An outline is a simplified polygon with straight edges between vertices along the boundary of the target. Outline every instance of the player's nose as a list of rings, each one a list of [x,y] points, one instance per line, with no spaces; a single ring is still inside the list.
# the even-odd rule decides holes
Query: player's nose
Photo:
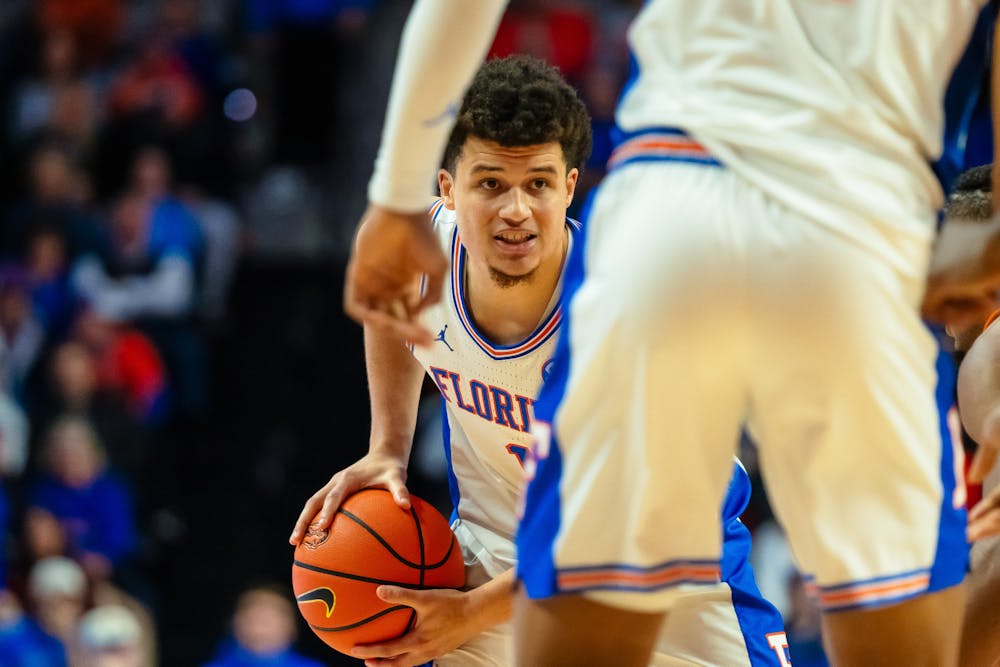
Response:
[[[506,221],[512,223],[520,223],[531,217],[531,210],[527,194],[520,188],[510,188],[505,194],[503,203],[499,212],[501,218]]]

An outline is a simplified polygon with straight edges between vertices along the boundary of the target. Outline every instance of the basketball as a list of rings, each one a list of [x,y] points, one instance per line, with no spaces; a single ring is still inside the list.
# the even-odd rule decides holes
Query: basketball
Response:
[[[317,636],[334,649],[346,654],[356,645],[385,641],[403,635],[417,619],[412,607],[384,602],[375,595],[377,587],[384,584],[421,589],[462,587],[465,581],[464,564],[461,550],[446,518],[431,504],[411,494],[411,509],[399,509],[388,490],[367,487],[348,497],[338,510],[328,531],[310,531],[295,549],[292,570],[292,583],[299,611]]]

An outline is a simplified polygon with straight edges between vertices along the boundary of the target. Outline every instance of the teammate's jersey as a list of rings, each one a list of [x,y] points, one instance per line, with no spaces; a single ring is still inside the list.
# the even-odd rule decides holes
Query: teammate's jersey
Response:
[[[441,300],[421,314],[421,322],[438,337],[431,347],[415,347],[414,354],[439,388],[443,399],[445,442],[449,466],[449,483],[456,516],[506,568],[514,564],[513,542],[517,523],[516,511],[524,481],[522,460],[531,443],[532,406],[553,353],[561,316],[558,288],[555,292],[545,317],[533,333],[516,345],[496,346],[477,330],[466,307],[464,290],[465,252],[458,236],[454,213],[438,202],[431,209],[437,234],[452,264]],[[572,233],[579,223],[566,219]]]
[[[944,94],[953,70],[966,45],[984,0],[649,0],[629,29],[629,41],[633,54],[633,76],[623,92],[616,118],[628,147],[611,161],[669,154],[697,159],[702,148],[776,199],[887,253],[894,251],[869,232],[872,220],[925,237],[933,230],[934,216],[944,197],[930,165],[942,152]],[[667,136],[656,138],[657,129],[684,129],[699,145],[693,149]],[[869,221],[859,230],[857,217]]]

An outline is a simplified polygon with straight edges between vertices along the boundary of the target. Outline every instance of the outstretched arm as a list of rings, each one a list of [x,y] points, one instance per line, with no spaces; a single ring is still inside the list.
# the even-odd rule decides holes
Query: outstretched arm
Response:
[[[417,0],[404,27],[377,159],[368,190],[369,204],[359,226],[345,276],[344,311],[356,321],[377,327],[391,335],[425,345],[431,342],[430,332],[415,323],[415,317],[424,307],[439,300],[447,261],[432,232],[425,210],[431,196],[435,176],[462,97],[489,48],[506,5],[506,0]],[[407,295],[408,286],[422,274],[427,278],[423,295]]]
[[[958,371],[957,396],[960,417],[965,430],[977,445],[977,451],[969,472],[969,481],[979,484],[993,468],[1000,443],[1000,324],[992,323],[974,342],[964,356]]]
[[[996,604],[1000,596],[1000,534],[978,540],[972,545],[970,574],[967,579],[967,599],[961,643],[961,665],[994,665],[1000,656],[1000,605]],[[1000,470],[994,470],[987,477],[983,485],[985,496],[996,493],[1000,485]]]

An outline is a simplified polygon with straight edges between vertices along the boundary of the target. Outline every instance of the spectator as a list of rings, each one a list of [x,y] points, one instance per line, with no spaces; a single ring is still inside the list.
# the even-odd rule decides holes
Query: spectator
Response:
[[[205,29],[202,15],[203,9],[202,4],[193,0],[161,0],[159,8],[159,17],[165,38],[170,45],[173,52],[179,56],[198,83],[199,88],[210,102],[221,104],[227,79],[226,68],[228,57],[224,50],[224,45],[215,33]]]
[[[172,381],[174,405],[182,417],[201,417],[206,406],[208,392],[204,341],[197,319],[200,281],[204,259],[204,238],[198,221],[191,212],[170,190],[170,167],[165,151],[149,145],[135,155],[132,187],[119,198],[113,215],[110,247],[102,258],[90,257],[79,262],[74,273],[74,285],[96,312],[109,319],[120,322],[130,321],[149,336],[162,354]]]
[[[99,189],[103,198],[121,190],[128,180],[134,148],[154,140],[170,147],[175,154],[183,157],[184,168],[202,172],[204,160],[216,156],[214,150],[220,139],[218,133],[212,131],[211,114],[206,114],[206,98],[198,80],[160,25],[154,23],[146,28],[131,47],[133,52],[110,81],[108,95],[108,113],[100,141],[101,151],[101,183]]]
[[[32,416],[34,431],[39,435],[43,434],[64,415],[71,414],[85,418],[96,430],[109,458],[109,463],[125,477],[134,483],[143,480],[148,452],[151,446],[151,434],[131,416],[122,397],[100,387],[96,364],[90,352],[83,343],[71,340],[58,345],[48,360],[48,382],[36,404]]]
[[[60,642],[65,651],[71,666],[80,665],[80,648],[77,636],[79,621],[88,604],[89,589],[86,575],[80,565],[71,558],[63,556],[50,556],[37,561],[30,570],[27,585],[28,610],[43,631]]]
[[[81,75],[75,36],[68,28],[57,28],[43,34],[40,46],[38,75],[23,81],[17,86],[12,104],[11,135],[14,144],[23,144],[50,125],[55,103],[55,99],[61,90],[73,83]]]
[[[184,206],[170,197],[153,203],[139,192],[129,191],[118,200],[113,221],[112,246],[103,261],[91,257],[80,261],[74,273],[74,286],[94,310],[106,318],[119,322],[131,322],[149,336],[160,351],[172,380],[174,406],[181,417],[200,417],[205,411],[208,390],[203,336],[195,317],[197,310],[197,282],[203,247],[198,223]]]
[[[27,462],[30,431],[30,421],[22,407],[7,393],[0,391],[0,482],[18,477],[24,472]],[[0,532],[6,531],[6,507],[0,510]],[[3,560],[4,552],[0,548],[0,561]],[[4,578],[0,574],[0,588],[3,584]],[[2,487],[0,487],[0,497],[2,497]]]
[[[213,320],[220,318],[226,293],[240,251],[242,222],[236,209],[228,201],[210,194],[198,183],[186,182],[177,186],[169,154],[165,150],[154,145],[148,145],[138,150],[133,162],[132,181],[134,189],[153,201],[175,202],[185,207],[192,215],[197,224],[197,229],[190,232],[192,246],[201,248],[200,282],[198,296],[199,314]]]
[[[137,422],[147,425],[159,425],[166,417],[167,392],[168,388],[166,374],[158,351],[148,337],[127,323],[116,322],[108,319],[92,309],[84,308],[78,314],[74,328],[75,339],[87,346],[96,364],[98,388],[122,396],[132,416]]]
[[[124,605],[116,604],[105,604],[94,607],[83,614],[79,624],[79,639],[84,660],[80,667],[148,667],[154,664],[153,656],[148,647],[143,627],[133,611]]]
[[[0,589],[0,663],[6,667],[65,667],[67,663],[66,649],[60,640],[46,632],[32,616],[28,615],[15,594],[10,589]]]
[[[24,189],[27,194],[9,206],[5,213],[4,223],[0,232],[0,250],[9,258],[19,258],[23,256],[28,237],[34,228],[43,227],[53,228],[65,239],[68,262],[72,262],[81,254],[98,252],[106,244],[103,231],[89,207],[89,188],[79,166],[66,148],[57,142],[47,141],[38,145],[31,153],[27,169],[29,180]]]
[[[89,577],[96,581],[110,580],[120,566],[129,564],[137,545],[137,533],[132,514],[133,501],[130,491],[120,479],[108,469],[95,431],[86,419],[78,416],[68,416],[59,419],[49,427],[43,447],[42,467],[30,484],[27,494],[27,507],[48,511],[60,522],[67,538],[68,554],[81,563]]]
[[[204,259],[199,304],[199,314],[207,323],[214,324],[224,320],[229,290],[243,249],[244,223],[238,210],[225,199],[212,196],[196,185],[185,185],[180,191],[180,198],[194,213],[200,224],[205,243]]]
[[[9,137],[12,147],[22,155],[30,155],[38,145],[50,142],[57,142],[80,164],[90,165],[95,158],[96,143],[103,112],[100,101],[101,85],[95,72],[86,72],[81,61],[76,36],[70,28],[57,26],[40,33],[38,40],[38,70],[22,75],[15,87],[10,110]]]
[[[45,340],[45,332],[34,311],[27,274],[23,267],[16,263],[8,263],[0,267],[0,365],[5,391],[19,402],[24,400],[26,382],[38,359]]]
[[[128,191],[117,200],[113,213],[111,246],[103,259],[90,256],[82,259],[75,270],[74,283],[80,294],[104,315],[119,321],[147,318],[181,318],[191,314],[195,304],[196,263],[200,254],[200,237],[194,231],[196,224],[186,209],[172,203],[156,206],[138,193]]]
[[[43,32],[63,29],[71,31],[80,47],[81,58],[86,66],[91,67],[101,64],[110,56],[116,47],[123,17],[123,4],[121,0],[39,0],[34,3],[37,24]]]
[[[46,347],[64,340],[68,334],[78,306],[78,299],[70,279],[69,251],[66,238],[57,225],[43,223],[29,229],[25,242],[24,262],[28,276],[34,308],[46,332]]]
[[[126,62],[125,68],[112,80],[108,93],[109,113],[111,118],[134,119],[147,119],[152,130],[180,129],[192,125],[198,118],[202,110],[203,94],[187,65],[173,50],[164,35],[156,29],[152,29],[138,41],[134,58]]]
[[[214,659],[203,667],[320,667],[322,663],[306,658],[292,649],[297,633],[297,613],[290,600],[292,595],[281,587],[271,584],[249,586],[237,599],[232,620],[232,633],[221,645]]]
[[[46,558],[57,556],[65,556],[69,553],[68,538],[62,525],[52,513],[43,508],[24,508],[22,519],[22,538],[19,545],[19,557],[9,575],[12,585],[19,590],[24,590],[25,579],[36,563]]]

